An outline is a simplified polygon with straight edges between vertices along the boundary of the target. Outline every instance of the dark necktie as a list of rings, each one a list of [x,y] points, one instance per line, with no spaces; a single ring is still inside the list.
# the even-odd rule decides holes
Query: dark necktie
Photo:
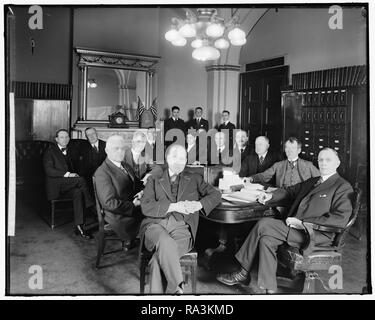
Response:
[[[95,152],[99,153],[97,152],[99,151],[96,145],[93,146]]]
[[[66,152],[67,150],[67,148],[61,148],[62,153]]]
[[[289,161],[290,166],[293,170],[296,164],[296,161]]]
[[[315,182],[314,187],[316,187],[322,183],[323,182],[323,178],[321,176],[316,183]]]
[[[242,148],[241,147],[240,152],[243,153],[244,149]]]
[[[264,157],[262,156],[260,156],[259,159],[260,164],[261,166],[264,160]]]

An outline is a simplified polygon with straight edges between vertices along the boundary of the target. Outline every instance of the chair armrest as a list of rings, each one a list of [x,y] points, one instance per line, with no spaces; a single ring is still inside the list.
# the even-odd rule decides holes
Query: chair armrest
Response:
[[[337,227],[329,226],[325,226],[312,223],[311,223],[313,227],[314,230],[325,232],[336,233],[342,233],[344,230],[345,229]]]
[[[304,226],[307,237],[307,239],[305,243],[301,248],[300,250],[302,254],[304,257],[309,255],[310,253],[314,251],[315,245],[315,236],[313,226],[315,224],[307,222],[302,222],[303,227]]]

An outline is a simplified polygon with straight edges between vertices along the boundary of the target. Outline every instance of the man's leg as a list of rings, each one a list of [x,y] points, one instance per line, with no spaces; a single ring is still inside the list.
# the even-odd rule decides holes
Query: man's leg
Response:
[[[192,249],[192,238],[190,230],[188,225],[182,221],[179,221],[175,223],[170,223],[167,225],[167,229],[170,235],[177,245],[178,261],[181,257]],[[179,273],[178,277],[174,276],[175,274],[175,270],[172,270],[163,268],[163,271],[167,279],[167,293],[175,293],[179,289],[184,289],[180,286],[183,281],[183,277],[181,267],[179,263],[178,271]]]
[[[155,253],[150,261],[150,274],[151,278],[150,285],[150,293],[163,293],[161,270],[164,274],[168,282],[167,293],[172,293],[176,292],[177,288],[183,281],[183,277],[179,260],[181,256],[190,250],[192,242],[191,235],[187,225],[182,222],[175,222],[174,219],[168,218],[172,220],[171,222],[165,221],[161,224],[154,224],[148,227],[145,233],[145,240],[144,244],[147,250],[151,251],[155,249]]]
[[[175,240],[171,238],[167,230],[161,224],[152,224],[147,229],[145,233],[145,239],[144,244],[147,250],[151,251],[155,250],[154,254],[150,261],[150,293],[163,293],[162,278],[160,271],[163,271],[166,277],[168,282],[172,281],[178,284],[183,281],[179,261],[178,246]],[[168,270],[168,278],[165,272],[165,270]]]
[[[64,182],[61,186],[61,190],[62,198],[72,198],[73,200],[74,219],[75,225],[80,225],[84,223],[84,214],[83,201],[83,197],[81,189],[76,186],[76,182],[74,181],[64,181]],[[71,178],[67,178],[65,179],[69,179]]]

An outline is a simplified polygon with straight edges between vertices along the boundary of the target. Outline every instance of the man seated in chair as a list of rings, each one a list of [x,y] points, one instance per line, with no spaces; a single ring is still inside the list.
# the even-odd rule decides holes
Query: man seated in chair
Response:
[[[287,159],[274,163],[271,167],[264,171],[244,179],[245,183],[247,181],[251,183],[268,183],[274,176],[276,179],[276,187],[285,187],[292,186],[313,177],[320,177],[320,171],[314,166],[312,162],[298,158],[301,151],[301,143],[296,137],[290,137],[284,144]]]
[[[124,162],[125,148],[125,141],[120,135],[114,135],[109,137],[106,143],[106,149],[107,157],[100,167],[95,172],[95,180],[98,199],[102,206],[105,214],[104,219],[110,226],[115,233],[124,241],[126,246],[130,247],[138,234],[141,217],[140,209],[140,203],[139,199],[141,195],[135,187],[140,184],[132,168]]]
[[[319,225],[344,228],[347,224],[352,212],[351,196],[353,192],[351,185],[338,174],[336,170],[340,166],[340,161],[336,151],[329,148],[325,148],[320,151],[318,158],[320,177],[314,177],[294,186],[283,189],[278,189],[272,193],[264,193],[259,196],[258,201],[263,204],[272,205],[272,202],[279,203],[291,204],[286,220],[263,218],[256,224],[235,256],[240,265],[239,270],[229,274],[219,274],[216,279],[227,285],[232,285],[251,282],[249,274],[257,251],[259,251],[258,286],[267,293],[275,293],[277,289],[276,277],[277,263],[276,253],[279,246],[285,242],[289,245],[298,248],[305,243],[306,239],[303,222],[309,222]],[[330,246],[336,234],[314,230],[316,244],[320,246]]]
[[[150,261],[150,293],[163,293],[162,273],[167,281],[166,293],[173,294],[183,294],[183,277],[179,259],[193,248],[199,219],[199,211],[207,215],[221,202],[220,192],[204,181],[200,174],[184,171],[187,159],[185,147],[178,145],[173,145],[167,150],[166,159],[168,166],[159,177],[151,176],[147,182],[141,202],[141,207],[145,218],[142,222],[140,234],[145,248],[154,253]]]
[[[249,177],[255,174],[260,173],[266,170],[272,166],[276,162],[281,160],[279,154],[268,149],[270,148],[269,139],[265,136],[258,136],[255,140],[255,151],[248,154],[241,164],[241,169],[239,175],[241,177]]]
[[[83,228],[84,222],[84,214],[85,209],[89,209],[94,210],[94,203],[87,186],[85,179],[77,174],[77,168],[74,168],[72,155],[72,151],[67,148],[70,139],[68,131],[64,129],[61,129],[56,132],[56,144],[47,149],[43,156],[43,163],[46,175],[46,190],[48,200],[54,200],[64,198],[73,198],[73,204],[75,227],[75,234],[80,236],[85,239],[89,239],[93,237]]]

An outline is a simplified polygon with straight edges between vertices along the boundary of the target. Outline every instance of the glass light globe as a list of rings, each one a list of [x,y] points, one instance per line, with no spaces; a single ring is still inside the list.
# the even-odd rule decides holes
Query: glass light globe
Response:
[[[201,61],[214,60],[218,59],[220,56],[220,51],[215,48],[208,46],[202,46],[202,47],[195,49],[192,53],[192,57],[197,60]]]
[[[207,46],[203,46],[198,48],[197,47],[194,51],[193,49],[192,56],[193,58],[200,61],[204,61],[208,60],[209,56],[209,53],[207,49]]]
[[[199,39],[196,39],[191,42],[191,46],[194,48],[198,48],[202,47],[203,43],[203,40]]]
[[[196,35],[196,30],[193,24],[192,24],[187,23],[183,25],[179,30],[180,35],[186,38],[195,37]]]
[[[220,56],[220,51],[217,49],[213,47],[209,46],[208,48],[209,52],[209,59],[207,60],[215,60],[219,58]]]
[[[210,37],[216,38],[221,37],[224,33],[225,29],[224,26],[218,23],[211,23],[206,29],[206,34]]]
[[[226,49],[228,48],[230,44],[229,43],[226,39],[222,38],[221,38],[217,40],[216,40],[214,44],[215,47],[219,49]]]
[[[232,45],[237,46],[241,46],[245,44],[246,42],[246,38],[242,38],[233,40],[230,41]]]
[[[172,44],[175,46],[179,46],[181,47],[186,45],[187,41],[184,37],[181,36],[176,39],[177,40],[172,41]]]
[[[233,28],[228,34],[228,38],[231,40],[237,40],[246,38],[246,36],[245,32],[241,29],[237,27]]]
[[[176,40],[181,36],[177,30],[175,29],[171,29],[165,33],[165,39],[171,42]]]

